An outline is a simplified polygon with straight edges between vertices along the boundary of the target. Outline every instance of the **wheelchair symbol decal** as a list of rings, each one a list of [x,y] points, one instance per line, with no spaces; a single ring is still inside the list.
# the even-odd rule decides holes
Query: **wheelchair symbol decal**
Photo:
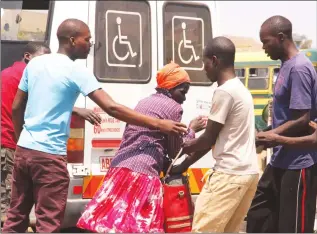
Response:
[[[182,23],[183,35],[183,40],[180,41],[178,48],[178,54],[181,61],[185,64],[188,64],[192,61],[193,57],[196,62],[200,57],[196,55],[194,46],[190,43],[192,43],[191,40],[186,40],[186,23],[184,22]],[[192,50],[192,54],[190,58],[188,60],[184,60],[182,57],[181,49],[183,45],[184,49],[185,48],[191,49]]]
[[[197,55],[197,49],[195,48],[195,44],[189,39],[187,37],[186,31],[188,31],[188,26],[186,22],[193,21],[200,21],[202,25],[202,30],[201,35],[199,35],[201,41],[197,43],[201,43],[203,49],[204,47],[204,23],[203,19],[194,17],[178,16],[174,16],[172,19],[172,43],[173,61],[176,61],[175,45],[176,43],[177,49],[177,55],[179,59],[183,64],[183,68],[187,70],[202,70],[204,69],[204,65],[199,55]],[[175,19],[179,19],[181,23],[182,36],[180,41],[175,43]],[[191,55],[185,58],[183,54],[185,49],[189,49],[190,52],[191,50]],[[200,62],[196,61],[201,60]],[[198,62],[199,64],[197,67]]]
[[[121,35],[121,26],[120,28],[121,22],[121,18],[119,17],[117,17],[116,22],[118,26],[118,34],[114,39],[112,45],[113,52],[116,58],[121,61],[125,61],[128,57],[130,55],[132,56],[130,57],[134,57],[138,54],[137,53],[132,51],[132,49],[130,41],[128,41],[128,37],[126,36]],[[127,45],[129,50],[126,54],[125,56],[121,57],[116,53],[115,45],[118,39],[119,39],[119,44],[123,45]]]
[[[129,58],[135,58],[138,54],[137,52],[133,50],[133,43],[129,39],[129,35],[122,35],[122,25],[126,25],[129,26],[129,22],[125,17],[125,22],[123,22],[122,15],[128,15],[132,17],[138,17],[140,26],[139,31],[137,35],[139,36],[137,43],[139,44],[139,61],[138,67],[142,67],[142,18],[139,12],[135,12],[108,10],[106,13],[106,40],[108,44],[106,47],[106,61],[108,66],[121,67],[136,67],[136,64],[129,64]],[[109,35],[109,30],[113,27],[117,28],[115,35],[112,39]],[[110,53],[112,53],[117,61],[118,62],[110,62],[109,58]],[[117,51],[118,46],[124,51],[126,51],[124,55],[119,55]],[[110,17],[115,17],[115,25],[109,23]]]

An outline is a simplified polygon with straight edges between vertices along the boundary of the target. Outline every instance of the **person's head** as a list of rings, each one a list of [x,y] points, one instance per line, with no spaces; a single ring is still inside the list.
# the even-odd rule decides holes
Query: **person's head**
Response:
[[[292,23],[286,18],[280,15],[276,15],[269,18],[262,24],[260,31],[260,39],[263,44],[263,48],[266,54],[273,60],[277,60],[282,58],[291,42],[293,44],[292,33]]]
[[[214,38],[208,42],[204,50],[203,56],[204,66],[208,79],[213,82],[217,82],[219,77],[220,72],[229,68],[233,69],[234,65],[235,55],[235,46],[231,40],[225,37],[222,36]]]
[[[157,89],[163,89],[168,90],[174,100],[180,104],[182,104],[186,99],[186,95],[190,87],[190,79],[188,73],[182,68],[177,64],[173,62],[171,62],[163,67],[162,69],[158,71],[157,76]]]
[[[59,44],[60,49],[63,49],[72,60],[81,59],[86,59],[89,53],[91,45],[90,39],[91,41],[91,34],[88,25],[82,21],[77,19],[67,19],[62,22],[58,28],[57,33]]]
[[[45,54],[47,54],[51,53],[51,51],[49,47],[46,43],[42,42],[30,42],[24,47],[22,56],[25,63],[27,63],[32,59],[35,57]]]

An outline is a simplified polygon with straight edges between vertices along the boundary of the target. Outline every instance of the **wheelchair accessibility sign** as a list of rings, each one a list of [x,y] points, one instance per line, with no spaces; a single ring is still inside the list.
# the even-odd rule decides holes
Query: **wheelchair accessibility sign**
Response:
[[[186,70],[200,71],[204,69],[204,66],[202,58],[202,52],[204,48],[204,37],[205,39],[204,30],[204,22],[202,18],[191,17],[181,16],[174,16],[172,19],[172,60],[179,64]],[[197,27],[198,24],[201,27]]]
[[[142,18],[139,12],[120,11],[114,10],[109,10],[105,13],[106,25],[106,40],[107,44],[106,49],[106,62],[108,66],[113,67],[127,67],[133,68],[142,67],[143,63],[142,32]],[[131,22],[137,22],[139,25],[138,30],[136,31],[129,30],[129,26]]]

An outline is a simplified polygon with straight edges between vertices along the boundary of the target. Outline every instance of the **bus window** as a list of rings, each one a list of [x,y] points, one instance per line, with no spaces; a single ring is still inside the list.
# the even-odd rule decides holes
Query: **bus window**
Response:
[[[94,63],[94,72],[99,81],[106,82],[131,83],[146,83],[150,80],[151,76],[151,26],[150,7],[147,1],[96,1],[95,30]]]
[[[245,69],[235,69],[236,76],[240,79],[240,80],[245,86]]]
[[[20,41],[46,41],[46,34],[48,19],[49,9],[49,5],[47,5],[47,9],[43,10],[33,9],[22,9],[22,1],[13,2],[17,4],[11,5],[12,8],[6,9],[1,8],[1,40]]]
[[[248,88],[251,90],[263,90],[268,89],[269,76],[268,69],[266,68],[250,68],[249,71]]]
[[[205,5],[197,3],[175,2],[170,2],[164,3],[163,12],[163,35],[158,35],[163,37],[164,45],[164,56],[163,60],[165,65],[171,61],[171,60],[177,63],[187,71],[191,79],[191,85],[200,85],[207,86],[212,84],[208,79],[204,70],[203,57],[202,52],[207,43],[212,37],[211,15],[208,7]]]
[[[1,69],[11,66],[13,62],[21,59],[21,54],[24,46],[31,41],[48,42],[50,35],[51,15],[51,11],[53,7],[53,2],[47,1],[31,1],[25,0],[23,1],[1,1]]]

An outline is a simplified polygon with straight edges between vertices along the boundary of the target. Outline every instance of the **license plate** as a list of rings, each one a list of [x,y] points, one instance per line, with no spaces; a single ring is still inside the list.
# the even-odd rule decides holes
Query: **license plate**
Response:
[[[107,172],[110,166],[111,162],[113,158],[114,157],[100,156],[99,158],[100,168],[100,172]]]

